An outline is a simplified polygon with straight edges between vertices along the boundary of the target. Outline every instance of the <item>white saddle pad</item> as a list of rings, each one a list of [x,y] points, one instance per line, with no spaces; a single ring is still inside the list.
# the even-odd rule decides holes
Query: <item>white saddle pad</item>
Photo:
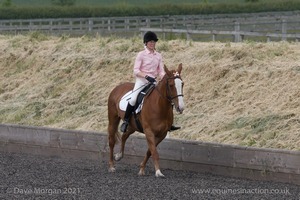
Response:
[[[132,92],[132,90],[128,92],[121,98],[121,99],[119,103],[119,106],[120,110],[125,111],[126,111],[127,105],[128,105],[128,101],[133,97],[131,96],[135,93]],[[142,108],[143,103],[143,101],[135,111],[137,113],[139,113],[140,112]]]

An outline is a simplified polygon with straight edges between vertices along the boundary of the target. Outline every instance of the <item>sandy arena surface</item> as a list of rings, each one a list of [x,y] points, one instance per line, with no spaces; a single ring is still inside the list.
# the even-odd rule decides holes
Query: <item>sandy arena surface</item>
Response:
[[[64,159],[56,157],[48,157],[9,153],[0,153],[0,199],[161,199],[223,199],[231,199],[242,200],[240,199],[259,200],[281,200],[285,199],[296,200],[300,200],[300,187],[295,185],[289,184],[232,178],[208,174],[184,171],[162,170],[167,178],[155,178],[153,169],[148,166],[145,176],[141,177],[137,175],[138,170],[138,166],[134,165],[127,165],[121,162],[117,163],[117,173],[109,173],[107,169],[107,163],[98,161],[84,160]]]

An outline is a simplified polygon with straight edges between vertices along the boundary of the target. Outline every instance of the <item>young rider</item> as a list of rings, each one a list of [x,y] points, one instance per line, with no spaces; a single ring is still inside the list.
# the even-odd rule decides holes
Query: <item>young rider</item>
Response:
[[[135,84],[133,89],[134,93],[129,101],[125,112],[124,121],[120,128],[122,132],[126,132],[132,112],[134,111],[134,108],[139,92],[144,89],[148,82],[155,83],[156,81],[156,76],[160,81],[165,74],[163,66],[162,58],[161,54],[156,51],[155,48],[156,43],[158,40],[157,35],[153,32],[149,31],[145,33],[143,41],[145,46],[144,50],[139,52],[136,58],[133,71],[136,79]],[[179,129],[181,128],[176,126],[172,125],[170,131]]]

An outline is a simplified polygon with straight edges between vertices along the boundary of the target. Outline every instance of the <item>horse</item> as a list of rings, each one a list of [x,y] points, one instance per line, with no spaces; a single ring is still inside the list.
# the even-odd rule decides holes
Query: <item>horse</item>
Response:
[[[145,168],[148,160],[152,155],[155,171],[155,177],[164,177],[160,169],[159,162],[159,156],[156,146],[165,138],[173,123],[173,107],[175,106],[176,111],[181,114],[184,110],[183,91],[183,82],[181,76],[182,64],[178,64],[177,70],[169,70],[164,64],[164,69],[166,73],[162,79],[156,85],[150,94],[146,95],[143,102],[142,109],[138,115],[138,119],[145,135],[147,141],[148,149],[144,158],[140,165],[140,169],[138,175],[145,175]],[[134,84],[132,83],[126,82],[115,87],[111,92],[108,99],[108,139],[110,152],[109,157],[109,172],[115,172],[116,170],[114,165],[114,161],[118,161],[123,158],[125,145],[126,141],[130,135],[136,131],[141,132],[134,119],[131,117],[127,131],[121,135],[118,131],[119,121],[124,118],[125,112],[119,109],[119,103],[122,97],[129,91],[133,90]],[[114,149],[116,142],[121,141],[121,147],[119,153],[114,154]]]

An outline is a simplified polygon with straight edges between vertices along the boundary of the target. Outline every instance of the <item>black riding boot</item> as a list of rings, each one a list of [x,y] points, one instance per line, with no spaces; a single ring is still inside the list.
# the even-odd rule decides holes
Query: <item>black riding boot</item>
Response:
[[[128,103],[125,113],[124,120],[123,124],[122,124],[120,129],[122,133],[126,132],[129,122],[131,115],[134,109],[134,106],[133,106]]]
[[[170,127],[170,131],[172,131],[180,129],[182,127],[176,126],[172,124],[171,129]]]

